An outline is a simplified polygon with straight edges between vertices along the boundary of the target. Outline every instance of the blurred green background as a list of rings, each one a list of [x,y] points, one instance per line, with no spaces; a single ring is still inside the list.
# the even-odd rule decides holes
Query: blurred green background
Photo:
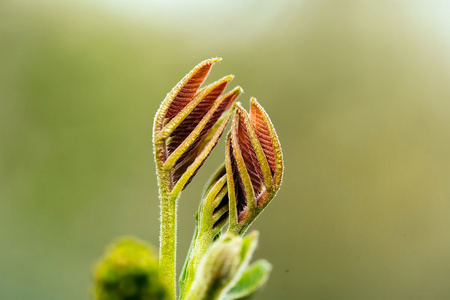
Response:
[[[256,299],[364,300],[399,299],[450,300],[450,4],[446,1],[351,1],[288,1],[153,1],[149,0],[73,1],[5,1],[0,2],[0,299],[73,300],[88,299],[92,265],[115,237],[132,234],[158,245],[159,211],[151,142],[153,116],[167,92],[198,62],[217,55],[225,59],[213,68],[208,83],[230,73],[237,75],[232,85],[241,85],[246,92],[239,99],[247,109],[250,96],[255,96],[271,115],[283,146],[286,168],[284,183],[276,199],[252,227],[262,232],[256,257],[265,257],[275,265],[270,281]],[[182,263],[192,235],[194,216],[203,183],[224,157],[223,142],[184,193],[179,208],[179,268]]]

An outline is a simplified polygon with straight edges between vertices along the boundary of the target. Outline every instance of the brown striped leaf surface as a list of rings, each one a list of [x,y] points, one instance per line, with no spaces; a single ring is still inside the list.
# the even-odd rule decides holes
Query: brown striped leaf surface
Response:
[[[230,214],[230,230],[235,233],[243,234],[248,227],[273,198],[280,187],[284,168],[281,147],[273,125],[268,115],[257,101],[252,97],[251,102],[250,115],[237,103],[237,112],[233,120],[231,131],[227,139],[226,150],[226,160],[228,179]]]
[[[167,179],[171,189],[183,190],[191,180],[217,143],[231,117],[232,111],[231,106],[242,90],[238,87],[227,93],[222,95],[233,76],[227,76],[205,87],[201,87],[208,75],[214,63],[221,59],[213,58],[202,62],[187,74],[167,95],[160,107],[155,117],[153,138],[156,164],[158,169],[168,173]]]

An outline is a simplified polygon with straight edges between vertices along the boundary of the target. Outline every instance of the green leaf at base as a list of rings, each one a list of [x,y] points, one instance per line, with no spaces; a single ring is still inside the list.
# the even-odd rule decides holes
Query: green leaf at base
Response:
[[[251,265],[246,269],[241,277],[234,287],[226,294],[225,300],[239,300],[248,299],[259,289],[265,284],[269,277],[270,273],[272,269],[272,265],[268,261],[264,260],[258,260]]]

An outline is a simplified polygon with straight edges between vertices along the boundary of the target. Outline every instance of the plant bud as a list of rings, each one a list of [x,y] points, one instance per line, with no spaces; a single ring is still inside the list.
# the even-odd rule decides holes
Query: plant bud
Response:
[[[133,238],[124,238],[110,246],[103,258],[96,264],[94,275],[95,284],[94,289],[94,295],[96,300],[125,300],[129,299],[140,300],[161,300],[168,299],[166,290],[160,281],[158,273],[158,258],[153,249],[148,245],[143,242]]]
[[[194,300],[221,299],[238,281],[247,267],[257,245],[258,233],[254,232],[245,237],[237,236],[229,233],[222,236],[216,241],[212,245],[200,262],[194,282],[185,300]]]
[[[264,110],[253,97],[251,103],[250,115],[237,103],[237,113],[232,123],[232,127],[226,141],[226,164],[229,194],[230,232],[237,234],[243,234],[250,225],[275,196],[281,185],[283,170],[283,161],[281,147],[272,123]]]
[[[232,104],[242,91],[240,86],[221,96],[233,76],[227,76],[203,88],[199,89],[208,75],[212,65],[221,59],[216,58],[207,60],[199,64],[180,81],[164,99],[155,117],[153,138],[155,159],[157,167],[159,173],[164,172],[168,173],[165,179],[169,181],[171,191],[176,195],[185,188],[217,143],[232,115]]]

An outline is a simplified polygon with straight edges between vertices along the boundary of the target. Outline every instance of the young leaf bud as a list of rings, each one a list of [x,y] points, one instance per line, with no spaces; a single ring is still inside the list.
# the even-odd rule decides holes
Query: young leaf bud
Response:
[[[234,76],[227,76],[199,90],[214,63],[221,60],[217,58],[207,60],[199,64],[180,81],[165,98],[155,116],[153,138],[155,159],[158,173],[167,173],[164,179],[168,185],[167,189],[174,195],[178,195],[190,181],[217,143],[232,115],[232,104],[242,90],[239,86],[221,97],[227,85]]]
[[[226,164],[229,194],[230,232],[237,234],[243,234],[250,225],[275,196],[281,185],[283,170],[283,161],[281,147],[272,123],[264,110],[253,97],[251,103],[250,115],[237,103],[237,113],[232,123],[232,127],[226,141]]]

